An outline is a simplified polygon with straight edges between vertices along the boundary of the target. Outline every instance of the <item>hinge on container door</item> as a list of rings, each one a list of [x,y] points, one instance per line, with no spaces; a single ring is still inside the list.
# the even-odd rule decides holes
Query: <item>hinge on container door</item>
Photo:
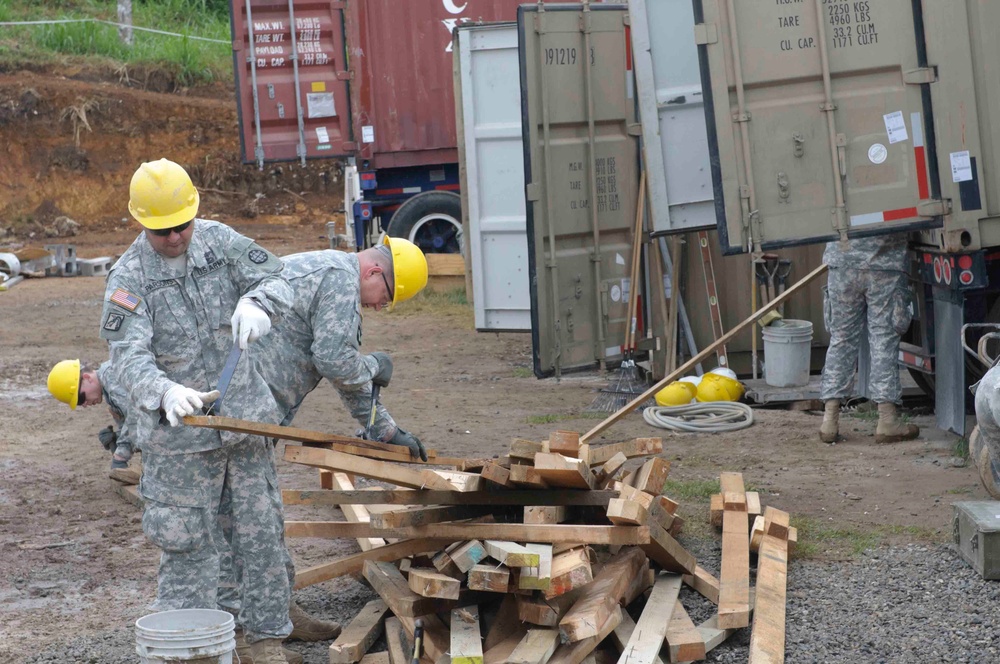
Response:
[[[336,80],[352,80],[352,72],[348,71],[337,71],[336,74]]]
[[[640,123],[631,123],[627,125],[627,134],[631,136],[642,136],[642,128]]]
[[[918,215],[927,217],[942,216],[950,213],[952,208],[951,199],[943,199],[939,200],[931,200],[921,201],[917,206]]]
[[[908,70],[903,72],[903,79],[904,83],[913,85],[928,84],[936,82],[938,78],[936,65],[928,67],[919,68]]]
[[[526,186],[526,199],[533,202],[540,200],[540,186],[536,183],[532,183],[527,185]]]
[[[358,143],[354,142],[346,142],[341,144],[342,151],[347,152],[353,152],[358,151],[359,147]]]
[[[703,45],[714,44],[718,42],[718,33],[717,26],[713,23],[705,23],[703,24],[698,24],[694,26],[694,36],[696,45]]]
[[[847,176],[846,151],[847,143],[847,138],[845,134],[839,133],[836,136],[836,141],[838,156],[840,172],[841,177],[844,178]]]
[[[628,26],[632,25],[631,24],[630,15],[628,14],[624,14],[622,15],[623,25]]]

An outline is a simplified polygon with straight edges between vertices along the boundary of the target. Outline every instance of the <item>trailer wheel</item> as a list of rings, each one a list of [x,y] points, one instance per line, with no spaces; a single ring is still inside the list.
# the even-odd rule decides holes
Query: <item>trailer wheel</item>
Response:
[[[918,387],[929,397],[933,398],[935,393],[935,386],[934,375],[925,373],[908,367],[907,369],[911,377]]]
[[[932,398],[935,396],[935,378],[934,374],[929,374],[907,367],[908,372],[918,387],[928,396]],[[965,361],[965,375],[966,389],[984,377],[986,370],[980,363],[966,356]]]
[[[432,191],[416,195],[404,202],[394,213],[389,223],[388,232],[389,236],[406,238],[418,246],[425,253],[462,253],[462,214],[460,197],[452,192]]]

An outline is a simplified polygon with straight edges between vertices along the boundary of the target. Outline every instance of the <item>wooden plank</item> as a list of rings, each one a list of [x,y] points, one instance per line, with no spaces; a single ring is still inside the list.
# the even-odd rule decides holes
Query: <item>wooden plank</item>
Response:
[[[367,654],[360,660],[361,664],[390,664],[389,653],[385,651],[372,653]]]
[[[749,544],[745,494],[742,477],[739,473],[722,473],[720,479],[724,504],[719,602],[719,628],[726,629],[745,627],[750,624],[749,585]]]
[[[511,443],[509,455],[512,458],[533,461],[535,454],[548,451],[548,443],[537,442],[515,438]]]
[[[394,561],[416,554],[434,550],[445,544],[448,540],[430,539],[420,539],[412,540],[408,539],[364,552],[344,557],[327,563],[324,563],[296,572],[294,589],[298,589],[345,575],[362,572],[365,561]]]
[[[330,664],[354,664],[360,661],[375,642],[383,634],[383,620],[389,609],[388,605],[381,599],[376,599],[367,603],[345,628],[337,639],[329,648],[329,658]]]
[[[122,499],[136,507],[142,508],[144,504],[143,498],[141,496],[138,491],[138,485],[133,485],[123,484],[119,482],[111,481],[115,491]]]
[[[505,639],[512,633],[521,628],[521,622],[518,616],[518,598],[513,595],[507,595],[503,599],[484,640],[483,649],[488,651]]]
[[[461,544],[450,552],[449,555],[454,563],[462,572],[467,573],[488,555],[482,543],[477,540],[470,540]]]
[[[595,636],[599,631],[641,571],[646,558],[642,550],[630,547],[611,558],[591,583],[583,589],[580,598],[559,622],[560,635],[563,642],[570,643]]]
[[[552,544],[537,544],[529,543],[524,546],[528,551],[538,554],[539,562],[536,566],[523,566],[520,571],[517,588],[524,590],[548,590],[550,586],[553,565]]]
[[[624,654],[626,646],[629,642],[635,632],[636,627],[635,623],[627,611],[622,611],[622,620],[610,635],[610,639],[616,649],[620,654]],[[665,664],[659,655],[653,659],[653,664]]]
[[[410,509],[394,510],[372,515],[369,521],[375,529],[384,529],[402,528],[470,518],[484,514],[485,509],[454,505],[450,506],[425,507]]]
[[[333,475],[332,471],[318,469],[320,479],[320,483],[321,489],[328,489],[332,490],[334,488],[333,483]]]
[[[109,478],[128,485],[135,485],[139,484],[141,474],[139,470],[130,467],[128,468],[112,468],[109,473]]]
[[[706,648],[703,638],[680,601],[677,601],[670,619],[665,638],[669,646],[670,662],[687,662],[704,660],[706,656]]]
[[[401,486],[419,489],[426,488],[444,490],[455,490],[450,482],[427,470],[415,470],[402,466],[325,449],[286,445],[284,459],[290,462],[333,470],[352,473],[360,476],[392,483]]]
[[[512,541],[486,540],[484,546],[488,555],[508,567],[527,567],[538,566],[540,559],[538,553]]]
[[[781,539],[788,539],[790,517],[788,513],[769,506],[764,510],[764,534]]]
[[[761,545],[758,562],[753,624],[750,641],[749,664],[780,664],[784,662],[785,650],[786,581],[787,573],[787,542],[784,538],[765,532]]]
[[[524,507],[523,522],[526,524],[557,524],[567,520],[570,512],[566,506],[535,506],[533,507]]]
[[[619,498],[609,501],[607,512],[607,518],[616,525],[646,525],[649,519],[649,513],[638,503]]]
[[[719,600],[719,588],[720,582],[715,576],[700,566],[698,566],[693,574],[682,576],[684,583],[718,606]]]
[[[589,637],[560,646],[549,661],[549,664],[581,664],[587,656],[595,650],[601,641],[605,638],[620,624],[623,614],[621,607],[615,605],[612,612],[599,629],[597,635]]]
[[[548,452],[560,454],[569,457],[578,458],[580,443],[580,436],[579,432],[560,430],[550,434],[548,445]]]
[[[450,654],[452,664],[483,664],[484,657],[478,607],[474,606],[463,607],[451,611],[451,635]]]
[[[540,453],[536,455],[534,468],[538,475],[550,486],[583,489],[594,489],[596,485],[596,479],[587,465],[583,460],[571,458],[557,453]]]
[[[721,493],[717,494],[712,494],[710,498],[710,523],[713,527],[721,529],[722,527],[722,518],[724,509],[723,504],[723,497]]]
[[[663,490],[670,468],[670,462],[660,457],[655,457],[644,462],[642,466],[638,469],[636,476],[629,484],[639,490],[654,495],[659,495]]]
[[[600,467],[596,474],[596,482],[597,486],[602,488],[608,484],[614,481],[614,478],[627,461],[627,457],[622,453],[618,452]]]
[[[484,664],[502,664],[506,661],[522,639],[527,630],[523,627],[521,627],[505,635],[505,638],[492,648],[488,649],[484,654]]]
[[[586,443],[652,397],[665,386],[683,376],[700,363],[704,361],[720,347],[729,342],[776,307],[807,287],[809,283],[826,272],[828,266],[820,265],[780,295],[762,307],[703,349],[693,357],[638,396],[626,405],[597,425],[581,437],[581,442]]]
[[[650,532],[650,542],[641,546],[647,555],[665,570],[678,573],[693,573],[697,565],[695,557],[676,541],[672,535],[661,527],[655,520],[650,520],[646,527]]]
[[[649,510],[649,518],[654,521],[662,528],[673,534],[671,531],[674,527],[679,518],[669,511],[664,502],[659,500],[665,496],[659,496],[653,500]]]
[[[639,573],[634,579],[620,603],[621,606],[625,607],[629,606],[642,594],[653,585],[656,576],[656,572],[650,568],[649,560],[647,558],[643,563]]]
[[[286,521],[286,537],[356,538],[374,536],[401,539],[442,539],[451,542],[464,540],[469,538],[546,543],[577,543],[623,545],[647,544],[650,540],[650,528],[646,526],[611,526],[567,524],[543,525],[509,523],[447,522],[406,528],[384,529],[375,528],[372,524],[339,522]]]
[[[328,478],[321,478],[321,482],[327,481],[332,489],[347,490],[354,490],[355,488],[351,479],[346,473],[326,471],[321,470],[320,473],[328,473]],[[370,513],[366,507],[359,505],[339,505],[347,521],[365,523],[370,522]],[[356,540],[363,551],[367,551],[387,544],[384,538],[367,538],[363,537]]]
[[[523,486],[529,486],[533,488],[544,488],[549,486],[533,466],[525,465],[512,465],[510,472],[510,481],[516,485]]]
[[[661,494],[654,499],[654,505],[657,505],[667,513],[674,516],[679,506],[678,502],[671,499],[665,495]]]
[[[390,617],[385,620],[385,633],[390,664],[411,664],[411,660],[413,652],[412,645],[406,641],[407,637],[402,624],[398,618],[394,617]]]
[[[615,482],[612,487],[617,493],[617,497],[640,504],[645,509],[650,509],[653,502],[653,496],[647,493],[640,491],[629,485],[622,482]]]
[[[485,487],[481,476],[477,473],[471,473],[458,471],[444,470],[433,470],[432,472],[442,478],[449,482],[454,486],[456,491],[463,492],[470,492],[483,490]]]
[[[461,584],[458,580],[429,568],[411,568],[407,579],[409,588],[418,595],[429,598],[451,599],[458,600]]]
[[[435,569],[441,574],[460,581],[464,580],[466,575],[454,563],[447,551],[441,551],[432,557],[431,562]]]
[[[465,262],[463,257],[459,254],[447,254],[439,253],[435,254],[427,253],[425,255],[429,276],[465,276]]]
[[[398,505],[477,505],[512,506],[607,506],[608,501],[619,496],[619,490],[598,490],[585,492],[559,489],[535,490],[516,489],[501,491],[484,491],[461,493],[451,490],[379,490],[347,491],[291,490],[287,489],[282,491],[283,500],[285,505],[324,505],[335,506],[343,504],[366,505],[375,504]]]
[[[659,454],[663,451],[662,438],[637,438],[632,440],[619,443],[597,446],[591,445],[589,465],[602,465],[619,453],[624,454],[628,459]]]
[[[510,470],[494,462],[487,462],[481,472],[482,478],[493,484],[506,487],[511,485],[510,476]]]
[[[485,595],[473,592],[462,592],[457,600],[426,597],[419,595],[410,588],[406,580],[395,566],[390,563],[367,561],[364,568],[365,578],[382,599],[387,603],[397,617],[416,617],[448,610],[460,606],[460,602],[469,603],[478,603]]]
[[[510,570],[505,565],[479,564],[472,567],[467,575],[469,589],[488,592],[507,593],[510,586]]]
[[[553,557],[550,566],[550,582],[544,590],[545,598],[550,599],[563,595],[584,586],[594,580],[589,556],[586,548],[579,548],[563,552]]]
[[[658,657],[665,638],[671,615],[677,602],[682,582],[680,576],[675,574],[660,574],[656,579],[642,614],[637,622],[636,627],[618,660],[618,664],[652,664]]]
[[[559,635],[556,629],[529,629],[527,633],[507,659],[505,664],[546,664],[552,656],[559,644]]]
[[[450,636],[448,627],[435,615],[424,615],[419,617],[423,623],[422,657],[421,662],[432,664],[437,662],[446,655],[450,647]],[[416,617],[398,616],[412,643],[415,629]]]
[[[747,491],[746,495],[747,511],[751,522],[758,515],[762,514],[760,498],[759,493],[755,491]]]

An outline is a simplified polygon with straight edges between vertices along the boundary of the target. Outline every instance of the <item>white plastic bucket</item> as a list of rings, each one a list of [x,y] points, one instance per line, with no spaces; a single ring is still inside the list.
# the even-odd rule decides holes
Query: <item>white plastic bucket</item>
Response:
[[[809,321],[789,319],[778,321],[763,329],[765,363],[764,376],[766,384],[777,387],[796,387],[809,385],[810,353],[814,325]]]
[[[232,654],[235,648],[235,622],[233,616],[227,612],[211,609],[183,609],[152,614],[138,619],[135,624],[136,650],[142,664],[163,664],[181,662],[201,664],[232,664]]]

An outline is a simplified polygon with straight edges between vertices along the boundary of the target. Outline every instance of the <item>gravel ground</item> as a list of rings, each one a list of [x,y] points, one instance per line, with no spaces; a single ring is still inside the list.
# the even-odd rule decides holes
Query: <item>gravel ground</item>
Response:
[[[1000,661],[1000,588],[1000,584],[984,581],[959,559],[956,549],[949,545],[932,546],[912,545],[873,550],[852,563],[832,563],[792,560],[788,575],[786,661],[798,664],[837,662],[875,663],[976,662]],[[68,634],[65,640],[24,661],[32,663],[133,664],[136,660],[131,628],[116,628],[83,640]],[[375,594],[366,586],[349,578],[296,592],[297,601],[310,612],[346,622]],[[750,630],[745,628],[709,654],[708,662],[734,663],[747,661]],[[720,550],[717,542],[685,542],[706,568],[716,572]],[[293,643],[289,646],[304,655],[306,664],[327,664],[329,642],[311,644]],[[696,623],[709,617],[712,605],[685,587],[681,597]],[[385,649],[383,641],[373,649]]]

